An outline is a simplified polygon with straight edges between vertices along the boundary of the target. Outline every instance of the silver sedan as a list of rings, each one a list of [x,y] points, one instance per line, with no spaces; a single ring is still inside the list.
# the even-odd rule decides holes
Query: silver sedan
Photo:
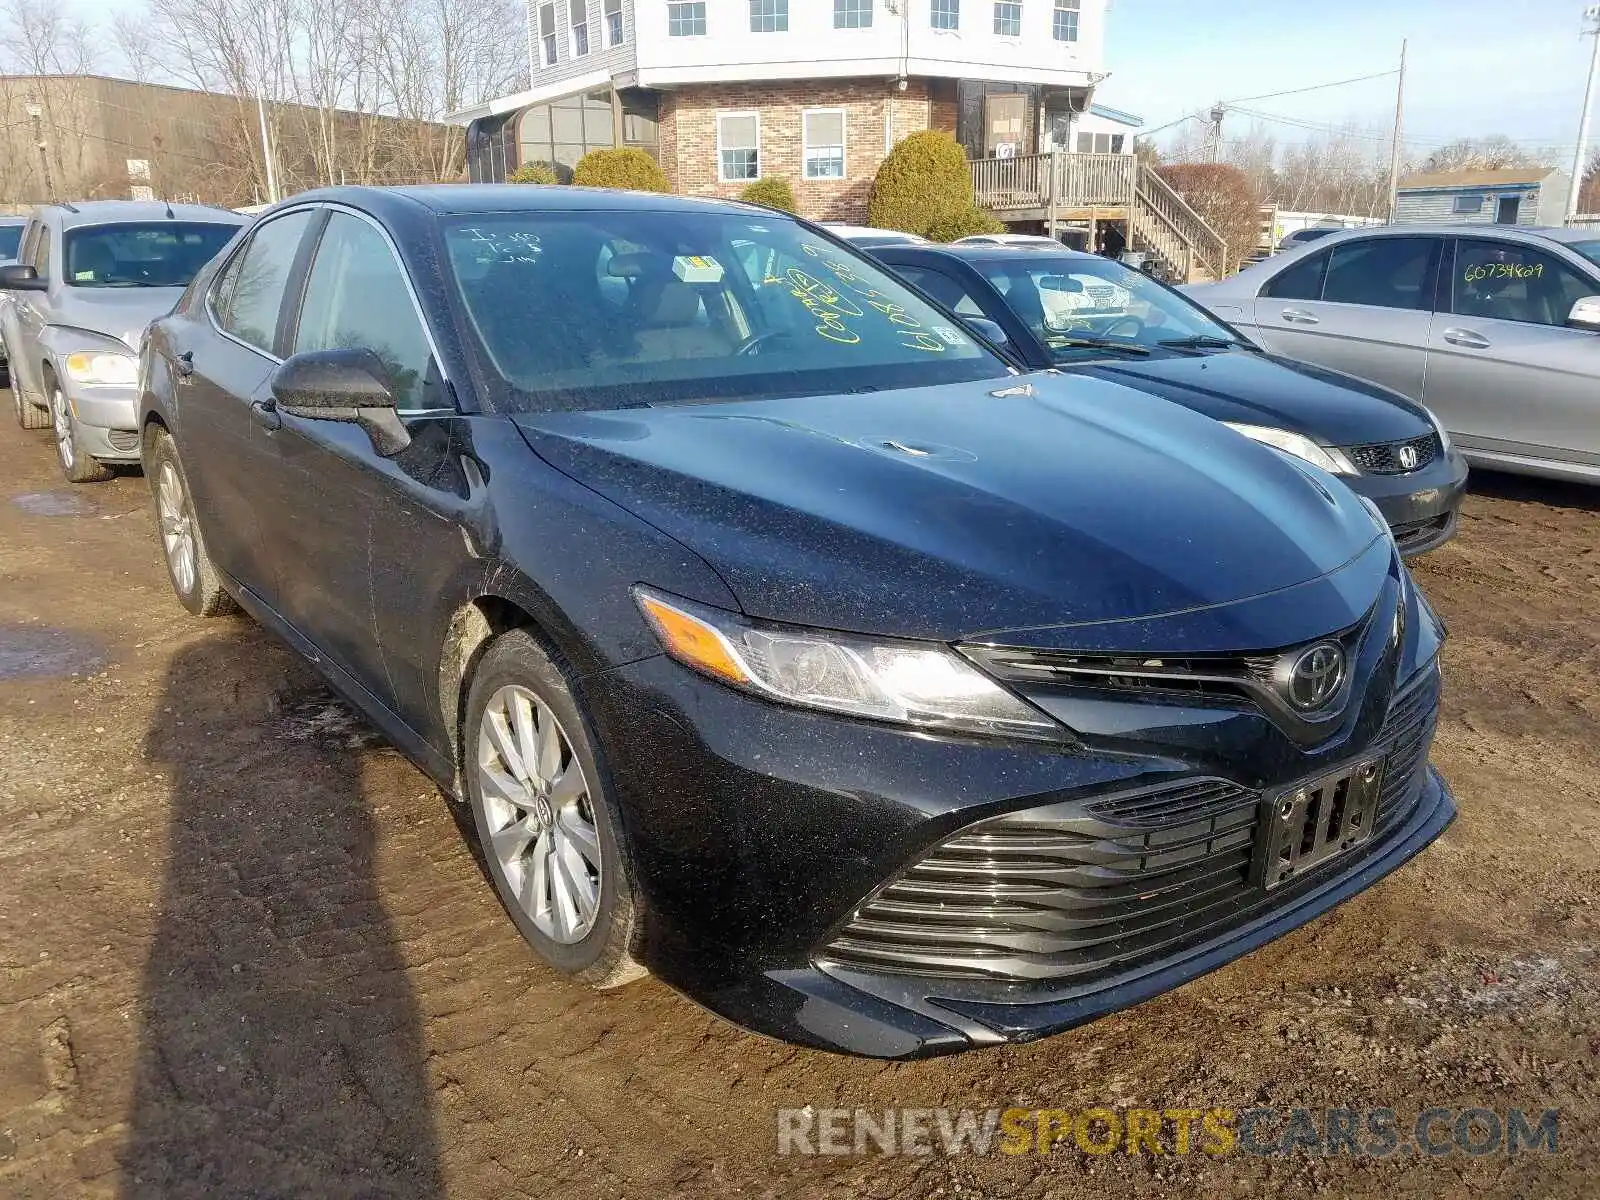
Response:
[[[1497,469],[1591,482],[1600,481],[1600,231],[1457,224],[1452,226],[1396,226],[1340,232],[1261,262],[1222,282],[1184,288],[1192,298],[1273,352],[1350,373],[1394,389],[1432,409],[1470,463]]]

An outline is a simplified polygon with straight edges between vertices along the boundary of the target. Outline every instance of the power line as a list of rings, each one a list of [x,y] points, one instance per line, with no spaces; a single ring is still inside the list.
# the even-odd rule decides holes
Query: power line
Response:
[[[1229,106],[1296,95],[1390,77],[1397,75],[1398,70],[1389,70],[1359,77],[1284,91],[1223,101],[1223,106]]]

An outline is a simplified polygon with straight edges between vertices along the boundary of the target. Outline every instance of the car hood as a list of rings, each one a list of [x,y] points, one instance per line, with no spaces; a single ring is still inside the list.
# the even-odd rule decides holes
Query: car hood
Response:
[[[148,324],[170,312],[185,290],[181,287],[139,288],[63,287],[54,303],[53,324],[84,329],[119,340],[137,353],[144,330]]]
[[[948,640],[994,630],[1148,617],[1231,603],[1321,578],[1353,560],[1382,535],[1352,493],[1326,476],[1158,398],[1090,378],[1040,376],[878,393],[652,408],[593,414],[527,414],[514,418],[532,447],[545,460],[696,551],[720,573],[749,615],[828,628]]]
[[[1408,440],[1432,432],[1433,427],[1422,408],[1404,397],[1364,380],[1294,360],[1242,351],[1181,354],[1140,360],[1097,363],[1067,369],[1150,391],[1216,419],[1289,429],[1332,447]]]

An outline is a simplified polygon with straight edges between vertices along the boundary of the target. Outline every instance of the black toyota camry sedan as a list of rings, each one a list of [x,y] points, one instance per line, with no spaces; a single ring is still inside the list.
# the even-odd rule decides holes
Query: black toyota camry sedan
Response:
[[[1330,476],[1165,400],[1097,378],[1019,373],[939,309],[821,228],[747,205],[580,189],[471,186],[307,192],[264,213],[147,334],[141,365],[143,449],[173,589],[193,614],[241,607],[298,649],[472,815],[492,884],[524,939],[553,968],[603,987],[649,970],[739,1025],[817,1047],[885,1057],[926,1055],[1054,1033],[1172,987],[1306,922],[1403,864],[1447,827],[1455,805],[1427,758],[1438,700],[1441,629],[1375,512]]]
[[[1270,356],[1180,294],[1136,271],[1101,257],[1065,250],[930,245],[873,247],[868,252],[959,314],[991,321],[1002,331],[1011,354],[1029,367],[1093,375],[1149,391],[1230,424],[1236,431],[1313,463],[1379,505],[1406,557],[1433,550],[1453,536],[1469,468],[1444,431],[1424,407],[1379,385],[1295,360]]]

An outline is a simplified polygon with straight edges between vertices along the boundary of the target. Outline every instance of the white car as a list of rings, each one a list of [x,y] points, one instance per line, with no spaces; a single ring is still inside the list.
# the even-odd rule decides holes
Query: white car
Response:
[[[985,245],[1024,248],[1033,248],[1057,251],[1064,249],[1085,249],[1087,241],[1087,230],[1067,228],[1060,231],[1062,236],[1055,238],[1033,234],[1014,234],[1008,233],[980,235],[972,235],[955,240],[951,245]]]
[[[895,245],[914,245],[929,244],[929,240],[919,235],[897,230],[822,221],[822,226],[837,236],[859,247],[868,248]]]

